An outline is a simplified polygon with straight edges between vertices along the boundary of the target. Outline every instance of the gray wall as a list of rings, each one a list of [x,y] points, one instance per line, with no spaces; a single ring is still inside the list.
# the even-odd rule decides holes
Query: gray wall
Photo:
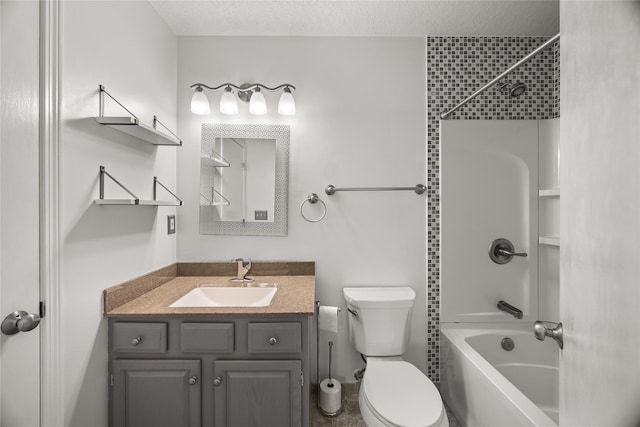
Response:
[[[640,219],[640,67],[640,2],[585,2],[561,1],[562,62],[561,173],[562,198],[560,202],[561,264],[561,316],[565,329],[565,345],[561,360],[560,424],[564,426],[640,426],[640,364],[640,344],[640,311],[636,308],[640,297]]]
[[[411,192],[374,193],[339,193],[330,197],[324,194],[324,186],[410,186],[425,182],[425,85],[424,38],[245,37],[179,37],[178,126],[186,145],[178,151],[178,189],[186,204],[178,212],[178,260],[183,261],[224,261],[239,257],[250,257],[255,260],[312,260],[316,262],[316,297],[326,305],[343,305],[342,288],[351,285],[410,285],[416,290],[417,298],[413,311],[411,341],[405,357],[424,371],[426,366],[426,262],[425,197]],[[198,234],[200,128],[202,122],[269,124],[287,124],[291,126],[289,190],[289,237],[212,236]],[[212,113],[207,118],[190,113],[191,83],[202,82],[214,86],[228,81],[236,83],[257,82],[272,86],[287,82],[295,85],[296,116],[288,117],[277,115],[278,94],[264,92],[270,113],[261,117],[249,115],[247,105],[241,104],[238,116],[223,116],[217,111],[221,92],[208,92]],[[342,314],[335,346],[334,372],[338,378],[353,382],[352,371],[363,364],[348,342],[346,316]],[[310,192],[318,193],[328,206],[325,220],[315,224],[304,221],[299,214],[300,205]],[[326,373],[327,358],[321,355],[321,365]],[[326,351],[328,337],[323,337],[322,350]]]
[[[61,2],[61,75],[61,197],[60,228],[62,244],[61,289],[60,307],[62,326],[64,371],[56,374],[64,379],[65,426],[107,426],[107,324],[102,315],[102,291],[106,288],[176,262],[175,236],[166,234],[166,215],[175,213],[177,209],[170,207],[97,206],[93,202],[98,196],[98,173],[100,164],[141,198],[151,199],[154,175],[169,188],[176,188],[176,147],[153,147],[94,121],[98,113],[98,84],[102,85],[145,123],[150,126],[154,114],[171,129],[176,129],[176,111],[177,39],[148,2]],[[106,195],[113,198],[128,197],[109,180],[106,185]],[[107,115],[127,115],[113,101],[107,100]]]

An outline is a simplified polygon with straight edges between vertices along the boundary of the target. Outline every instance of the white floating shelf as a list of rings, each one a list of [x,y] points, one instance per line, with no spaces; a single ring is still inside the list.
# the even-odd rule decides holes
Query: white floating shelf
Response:
[[[139,122],[137,118],[128,116],[120,117],[113,117],[99,116],[94,118],[100,124],[105,125],[117,130],[154,145],[181,146],[182,142],[181,140],[165,133],[159,131],[155,128]]]
[[[94,200],[94,203],[98,205],[122,205],[145,206],[182,206],[183,202],[172,192],[155,177],[153,183],[153,200],[141,200],[111,175],[107,172],[105,166],[100,166],[99,171],[99,198]],[[104,197],[105,176],[112,180],[116,184],[125,191],[132,197],[127,199],[109,199]],[[175,197],[175,201],[165,201],[157,200],[157,188],[158,184],[161,187],[174,197]]]
[[[539,238],[539,244],[545,245],[556,246],[560,247],[560,239],[559,237],[541,236]]]
[[[221,158],[217,158],[212,156],[206,155],[201,155],[201,159],[205,161],[211,161],[214,167],[229,167],[230,163],[225,160]]]
[[[95,199],[94,203],[98,205],[121,205],[144,206],[181,206],[181,203],[178,201],[169,201],[147,200],[125,199]]]
[[[543,198],[560,197],[560,189],[558,188],[555,188],[551,189],[540,189],[539,192],[539,197]]]

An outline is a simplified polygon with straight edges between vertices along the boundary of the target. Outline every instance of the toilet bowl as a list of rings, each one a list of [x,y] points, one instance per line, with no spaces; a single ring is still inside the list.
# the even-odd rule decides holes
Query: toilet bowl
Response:
[[[356,350],[366,357],[367,365],[360,389],[359,398],[360,410],[367,427],[448,427],[449,423],[440,394],[434,384],[417,368],[400,357],[405,350],[408,339],[410,314],[416,294],[411,287],[404,287],[385,287],[343,288],[343,294],[347,304],[349,320],[349,337]]]
[[[419,370],[413,365],[399,358],[393,357],[375,358],[371,357],[367,359],[367,368],[360,388],[359,403],[362,417],[368,427],[383,427],[387,426],[398,427],[449,427],[448,420],[440,394],[434,384]]]

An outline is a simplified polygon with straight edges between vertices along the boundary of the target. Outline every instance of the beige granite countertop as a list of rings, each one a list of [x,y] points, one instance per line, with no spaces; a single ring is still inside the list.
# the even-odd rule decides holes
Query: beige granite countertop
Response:
[[[181,307],[172,308],[168,306],[193,289],[201,285],[228,286],[242,286],[228,281],[234,276],[202,276],[176,277],[164,284],[159,286],[124,304],[105,312],[106,317],[130,316],[185,316],[208,315],[234,315],[257,314],[265,315],[314,314],[315,304],[315,275],[302,275],[298,276],[288,275],[286,276],[255,276],[255,283],[275,283],[278,289],[270,305],[265,307]]]

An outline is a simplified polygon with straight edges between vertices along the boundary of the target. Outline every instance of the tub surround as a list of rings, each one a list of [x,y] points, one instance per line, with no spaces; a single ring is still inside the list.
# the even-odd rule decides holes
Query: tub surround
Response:
[[[199,285],[230,286],[239,286],[239,284],[229,283],[229,279],[235,277],[236,263],[178,263],[158,270],[143,276],[109,288],[104,291],[104,315],[108,317],[129,316],[172,316],[217,315],[272,314],[282,315],[295,314],[313,315],[315,306],[315,262],[253,262],[249,276],[256,278],[254,283],[276,283],[278,289],[270,305],[265,307],[168,307],[175,301]]]
[[[428,203],[427,236],[428,277],[427,324],[427,374],[435,382],[440,381],[439,364],[439,329],[444,320],[440,318],[441,293],[446,292],[447,286],[442,280],[441,263],[441,197],[440,178],[441,170],[440,113],[451,107],[452,98],[458,101],[469,95],[469,88],[474,88],[478,82],[484,82],[503,71],[547,40],[547,37],[427,37],[426,57],[427,63],[427,103],[428,107],[427,126]],[[475,120],[548,119],[560,116],[559,81],[560,74],[559,51],[560,43],[556,42],[553,47],[538,55],[529,62],[513,72],[508,78],[509,82],[521,81],[528,85],[526,96],[510,98],[495,90],[489,90],[452,115],[449,120]]]

